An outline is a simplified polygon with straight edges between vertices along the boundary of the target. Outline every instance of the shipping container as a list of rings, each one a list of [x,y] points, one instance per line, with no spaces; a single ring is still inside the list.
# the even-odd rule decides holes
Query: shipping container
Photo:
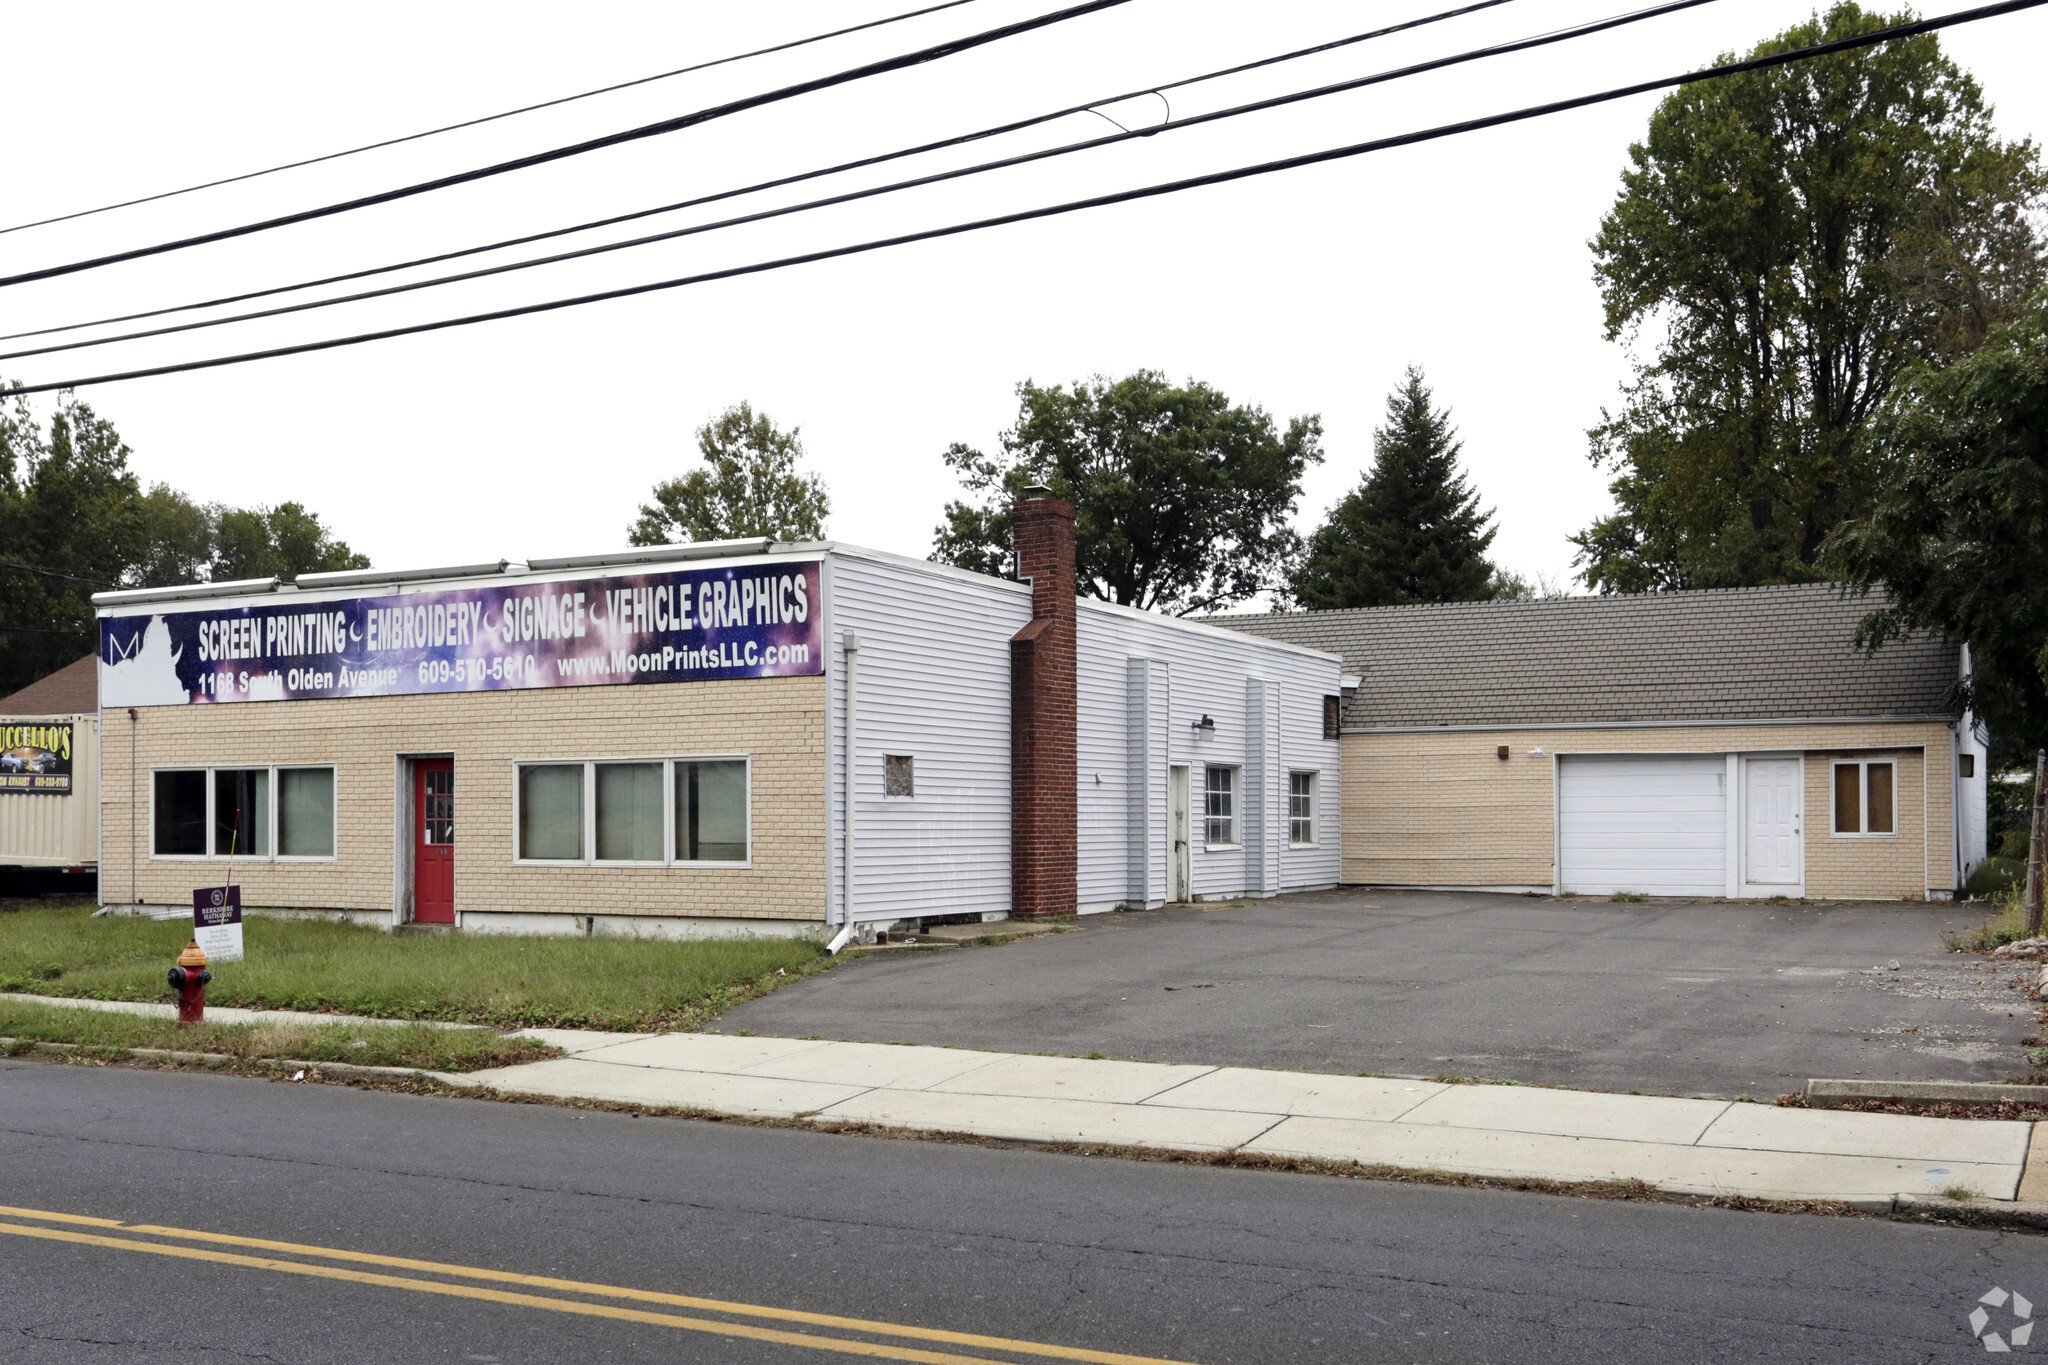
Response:
[[[53,715],[0,716],[0,871],[97,871],[99,830],[99,791],[98,716],[91,712]]]

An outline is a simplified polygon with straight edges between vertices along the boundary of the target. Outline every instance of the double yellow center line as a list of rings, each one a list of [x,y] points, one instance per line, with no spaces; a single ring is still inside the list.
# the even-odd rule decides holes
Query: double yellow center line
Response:
[[[22,1219],[55,1227],[0,1221],[0,1233],[33,1239],[141,1253],[691,1331],[853,1355],[945,1365],[987,1365],[996,1357],[920,1349],[861,1337],[930,1342],[952,1347],[1102,1365],[1186,1365],[1161,1359],[558,1278],[235,1235],[0,1205],[0,1219]],[[555,1296],[563,1293],[727,1315],[716,1319]],[[430,1280],[319,1263],[338,1262],[449,1277]],[[767,1320],[826,1330],[798,1331],[730,1319]],[[487,1288],[482,1284],[506,1284],[550,1294]],[[213,1247],[238,1247],[273,1255],[242,1254]]]

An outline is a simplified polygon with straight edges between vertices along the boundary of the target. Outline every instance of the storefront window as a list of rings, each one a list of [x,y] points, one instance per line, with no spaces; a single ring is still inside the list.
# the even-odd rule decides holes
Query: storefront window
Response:
[[[599,861],[628,861],[659,862],[663,860],[663,800],[662,763],[595,764],[596,856]]]
[[[520,769],[519,858],[533,860],[581,860],[583,856],[584,777],[583,764],[531,766]]]
[[[214,772],[213,854],[225,857],[267,857],[269,853],[269,769],[221,769]]]
[[[278,770],[278,852],[285,857],[332,857],[335,851],[335,774],[332,768],[295,768]]]
[[[743,862],[748,858],[748,797],[747,764],[742,760],[676,761],[677,860]]]
[[[202,770],[186,771],[158,771],[153,776],[153,853],[160,856],[204,856],[207,852],[207,773]]]

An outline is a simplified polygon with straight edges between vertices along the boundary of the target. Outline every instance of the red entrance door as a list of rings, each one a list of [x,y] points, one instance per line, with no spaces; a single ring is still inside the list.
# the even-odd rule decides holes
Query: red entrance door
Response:
[[[454,924],[454,814],[453,765],[451,759],[422,760],[415,763],[414,922]]]

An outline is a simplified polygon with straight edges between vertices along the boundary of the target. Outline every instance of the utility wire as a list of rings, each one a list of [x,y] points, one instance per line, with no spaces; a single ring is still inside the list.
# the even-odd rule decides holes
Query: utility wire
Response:
[[[92,584],[97,586],[110,587],[116,586],[109,581],[22,563],[6,561],[0,561],[0,568],[13,569],[49,577]]]
[[[405,261],[201,301],[69,324],[0,335],[0,341],[10,341],[217,307],[360,279],[598,229],[813,180],[1007,134],[1148,95],[1181,88],[1341,48],[1505,4],[1511,0],[1477,0],[1473,3],[1405,22],[1197,75],[918,145],[663,205]]]
[[[12,388],[9,392],[29,394],[200,370],[321,351],[559,310],[782,269],[1217,185],[1422,143],[1588,107],[1638,95],[1848,51],[2039,7],[2048,0],[2002,0],[1993,4],[1832,41],[1383,138],[1072,201],[675,278],[451,318],[225,356]]]
[[[176,189],[1,228],[0,235],[93,216],[125,208],[155,202],[427,138],[720,66],[813,44],[860,31],[889,25],[969,3],[973,0],[947,0],[937,4],[880,19],[586,91],[413,133]]]
[[[716,119],[879,75],[920,65],[1123,4],[1130,0],[1088,0],[1070,7],[873,62],[638,127],[397,188],[250,223],[73,262],[0,277],[0,287],[68,275],[108,265],[243,236],[391,202],[697,126]]]
[[[1665,4],[1528,38],[1430,60],[1400,68],[1185,118],[1175,123],[1130,130],[969,166],[649,235],[397,285],[243,313],[103,337],[0,353],[3,361],[204,329],[417,291],[657,243],[875,197],[1116,144],[1375,85],[1484,58],[1549,45],[1706,4],[1713,0],[1668,0]]]

